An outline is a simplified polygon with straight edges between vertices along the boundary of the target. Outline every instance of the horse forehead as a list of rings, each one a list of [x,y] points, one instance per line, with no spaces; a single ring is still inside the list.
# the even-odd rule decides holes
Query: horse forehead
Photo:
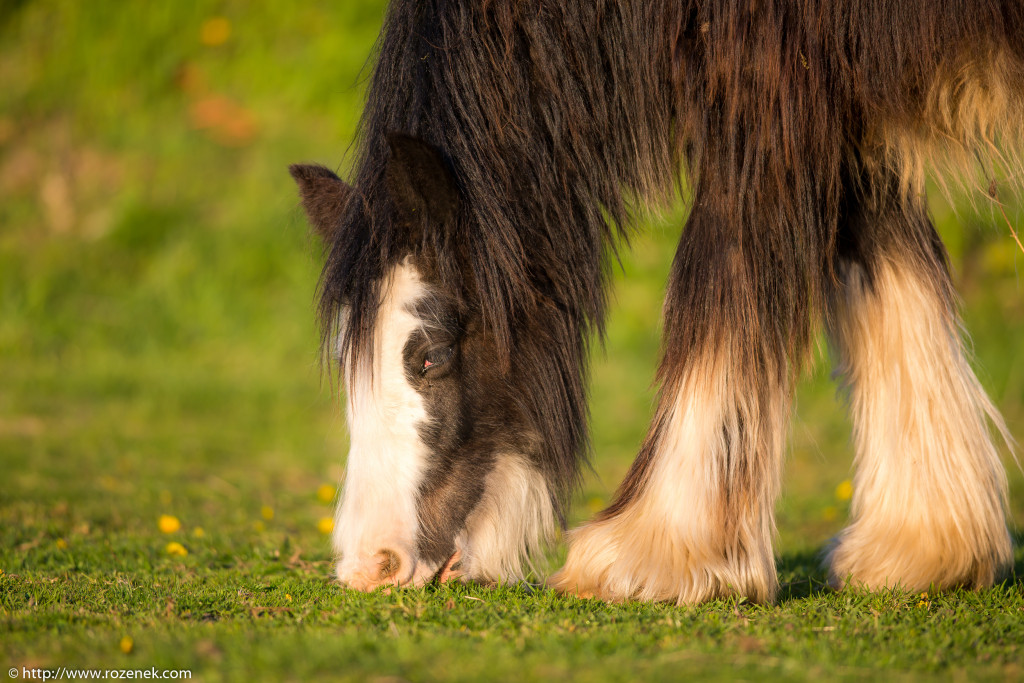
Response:
[[[376,341],[376,355],[386,362],[395,360],[392,356],[400,355],[405,343],[412,332],[423,324],[417,312],[417,304],[429,294],[429,287],[420,270],[412,263],[411,259],[407,258],[392,268],[387,277],[378,315]]]
[[[355,373],[346,376],[349,426],[353,436],[360,435],[382,443],[373,447],[407,448],[410,452],[421,450],[419,426],[427,417],[423,397],[411,383],[406,370],[405,348],[410,336],[423,325],[416,313],[416,303],[427,295],[427,285],[421,273],[407,258],[392,268],[385,277],[372,343],[359,354]]]
[[[394,267],[389,276],[389,288],[385,298],[383,312],[385,316],[416,319],[414,305],[427,294],[428,287],[419,269],[412,263],[411,259],[407,258]],[[388,324],[391,320],[384,320],[384,325]]]
[[[351,403],[366,405],[391,398],[388,394],[398,391],[403,394],[413,391],[405,376],[403,365],[405,345],[412,333],[424,325],[417,311],[417,303],[427,297],[430,289],[421,271],[407,258],[390,269],[384,277],[381,297],[375,318],[374,331],[366,346],[349,350],[357,359],[353,373],[346,372],[345,381]],[[340,357],[344,336],[352,314],[351,310],[343,312],[337,342]]]

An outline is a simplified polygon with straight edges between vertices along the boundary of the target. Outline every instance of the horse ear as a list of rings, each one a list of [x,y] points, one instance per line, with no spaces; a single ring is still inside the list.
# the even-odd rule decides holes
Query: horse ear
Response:
[[[289,167],[289,172],[298,185],[301,199],[309,220],[324,245],[330,245],[337,229],[340,216],[344,206],[352,191],[351,187],[330,170],[320,165],[304,165],[296,164]]]
[[[435,148],[419,138],[399,133],[391,133],[386,137],[392,154],[387,169],[387,180],[389,189],[398,207],[411,216],[425,212],[431,220],[446,224],[452,222],[456,214],[459,202],[458,187],[454,176],[442,154]]]

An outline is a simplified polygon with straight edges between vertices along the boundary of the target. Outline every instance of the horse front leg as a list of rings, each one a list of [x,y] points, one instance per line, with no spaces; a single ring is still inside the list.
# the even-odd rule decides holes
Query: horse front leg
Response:
[[[641,600],[695,603],[734,593],[760,602],[773,600],[778,584],[772,546],[774,518],[793,382],[789,360],[806,342],[809,313],[806,255],[797,250],[785,226],[748,225],[698,198],[673,263],[665,309],[665,331],[658,408],[642,448],[611,505],[594,520],[570,533],[567,563],[549,582],[558,590],[610,600]]]

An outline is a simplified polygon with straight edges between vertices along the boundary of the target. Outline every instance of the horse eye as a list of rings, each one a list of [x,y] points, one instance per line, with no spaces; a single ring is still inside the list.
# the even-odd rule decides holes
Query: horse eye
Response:
[[[422,369],[424,373],[431,368],[437,366],[442,365],[448,361],[453,354],[454,347],[449,346],[429,350],[424,359]]]

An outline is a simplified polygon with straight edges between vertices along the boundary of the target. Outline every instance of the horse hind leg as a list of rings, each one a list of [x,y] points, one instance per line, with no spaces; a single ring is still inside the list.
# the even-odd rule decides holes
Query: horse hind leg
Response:
[[[786,256],[744,252],[755,241],[748,239],[722,245],[726,220],[697,203],[682,237],[671,275],[665,311],[665,350],[660,372],[661,388],[658,409],[646,440],[612,505],[593,521],[570,533],[567,563],[548,583],[559,590],[615,601],[633,599],[691,604],[734,593],[760,602],[772,601],[778,586],[772,546],[775,504],[788,419],[791,389],[786,350],[793,338],[784,331],[806,308],[806,301],[789,300],[807,290],[783,281]]]
[[[1005,521],[1007,479],[987,423],[991,422],[1006,437],[1005,426],[971,369],[965,353],[943,247],[922,206],[910,206],[893,191],[886,207],[858,209],[848,227],[849,247],[839,255],[839,281],[829,295],[829,330],[840,373],[846,386],[855,429],[856,459],[851,524],[840,534],[828,557],[833,585],[853,584],[875,588],[899,586],[912,590],[991,585],[1012,561],[1011,544]]]

